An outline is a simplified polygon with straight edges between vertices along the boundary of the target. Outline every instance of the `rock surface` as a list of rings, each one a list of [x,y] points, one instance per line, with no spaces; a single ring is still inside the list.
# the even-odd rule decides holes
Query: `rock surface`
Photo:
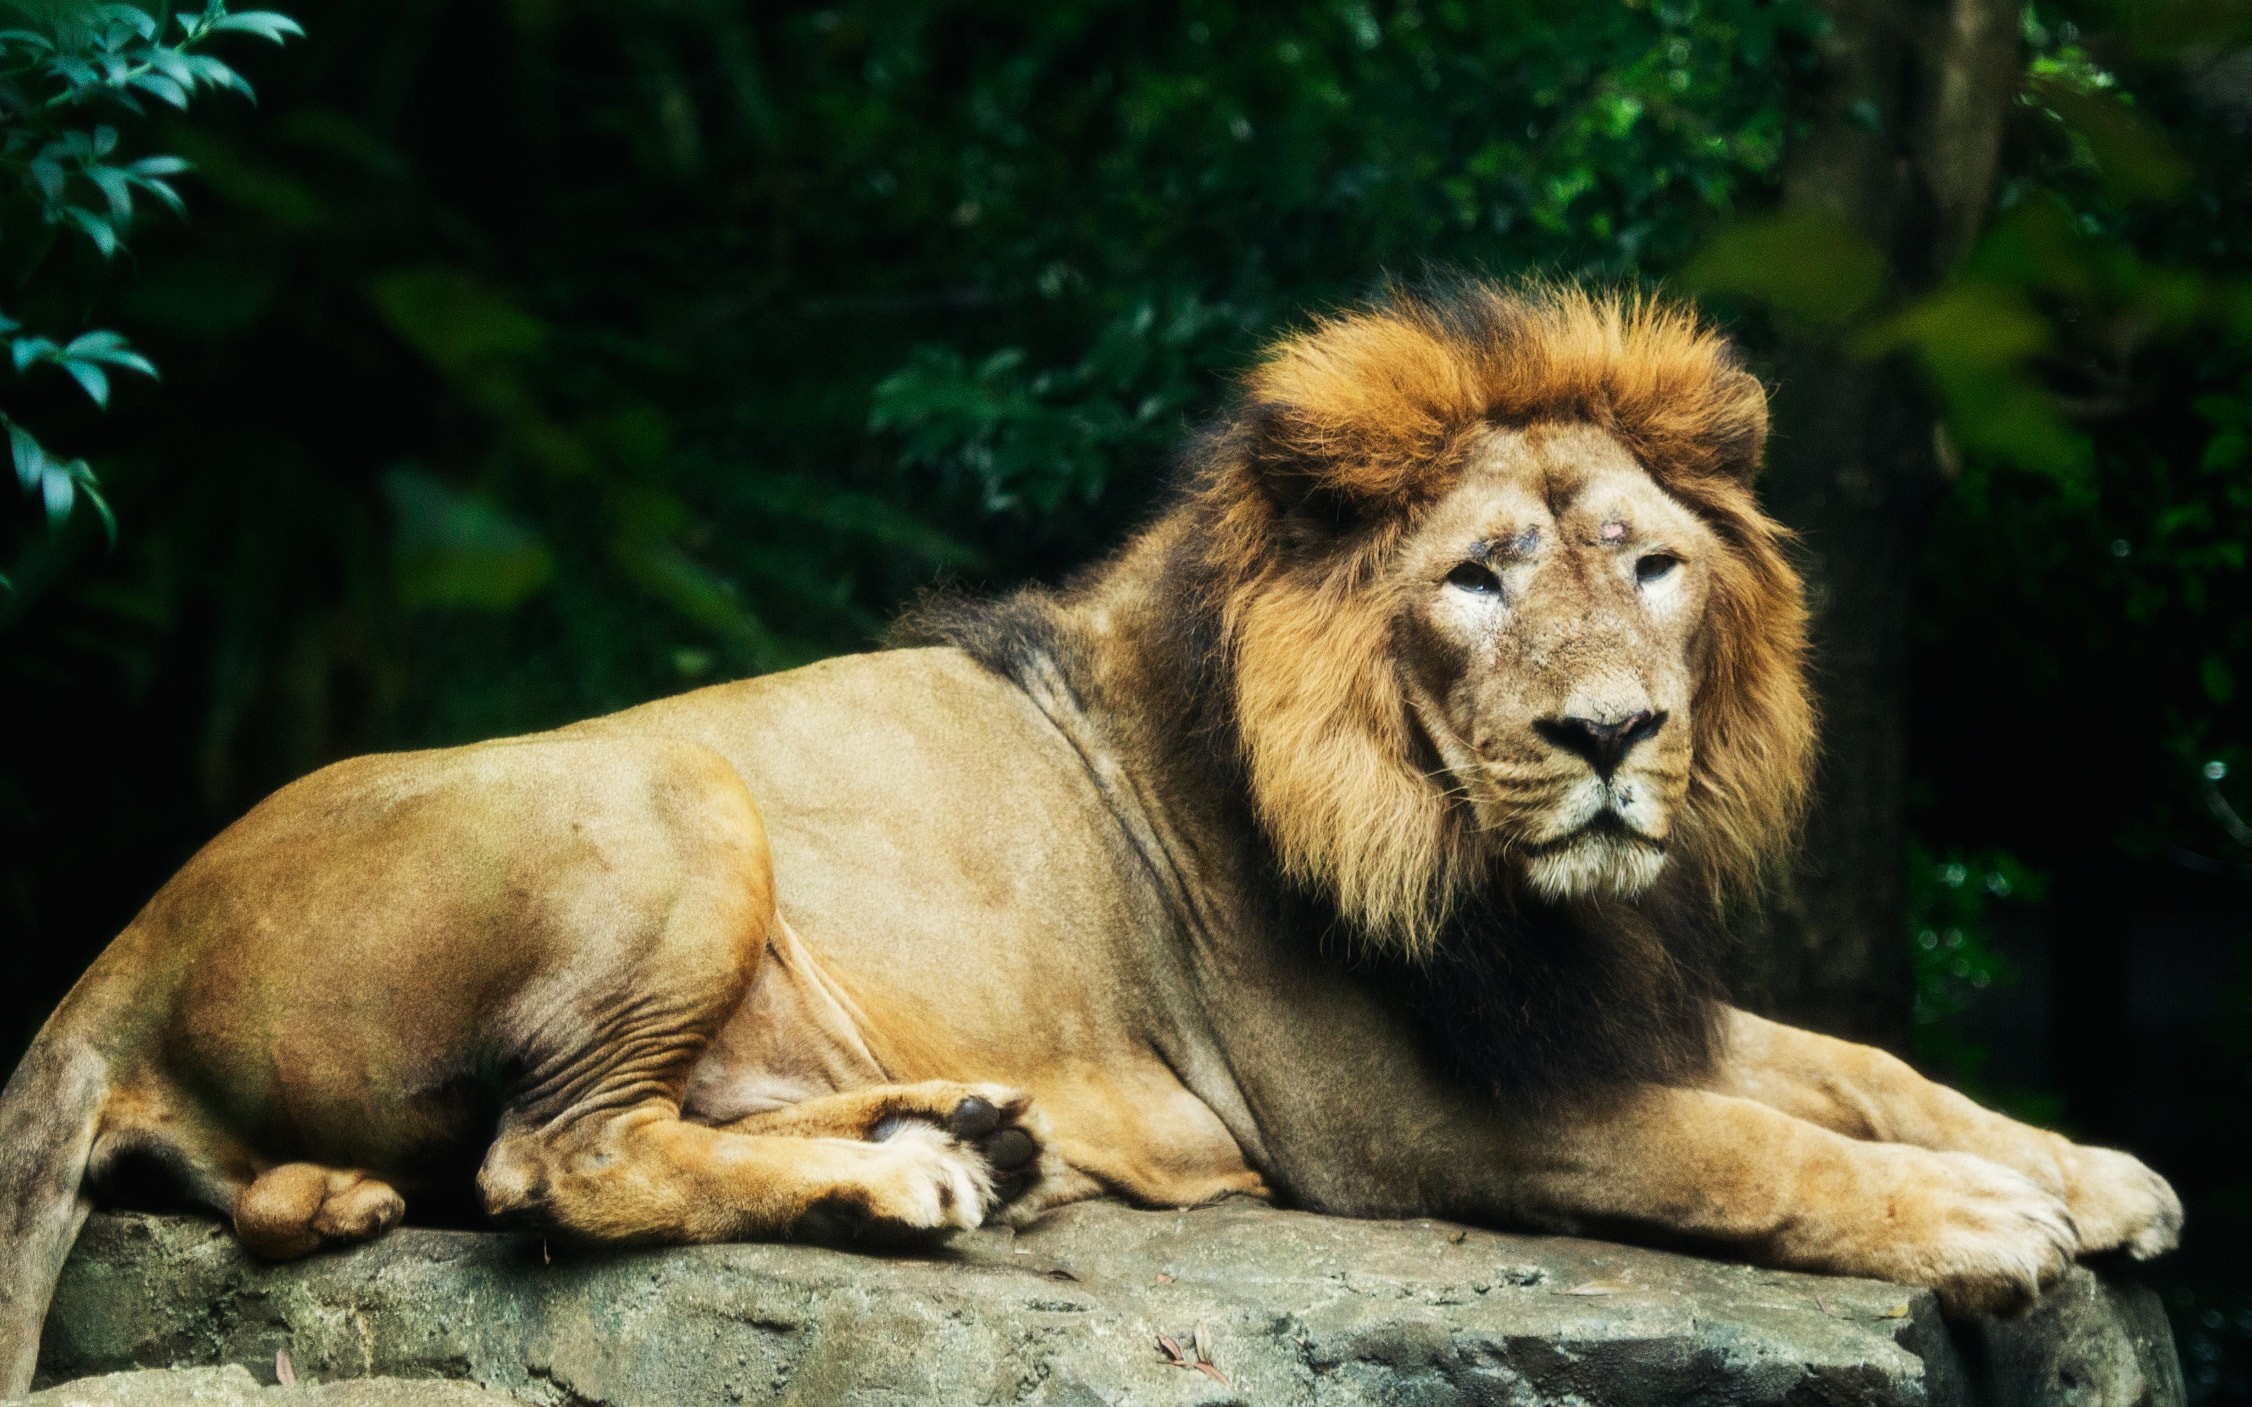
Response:
[[[34,1394],[23,1402],[25,1407],[516,1407],[518,1401],[465,1383],[436,1380],[371,1377],[322,1384],[262,1385],[241,1365],[139,1370],[78,1379]]]
[[[254,1364],[267,1383],[279,1348],[306,1382],[390,1377],[468,1382],[526,1404],[844,1403],[1257,1404],[2049,1404],[2170,1407],[2182,1401],[2179,1368],[2153,1294],[2079,1272],[2022,1322],[1948,1328],[1929,1295],[1879,1283],[1789,1274],[1577,1239],[1501,1235],[1428,1221],[1367,1223],[1236,1204],[1163,1214],[1098,1203],[1064,1209],[1023,1233],[989,1229],[912,1257],[754,1244],[568,1257],[535,1237],[405,1229],[361,1249],[274,1268],[247,1261],[229,1234],[210,1222],[139,1215],[96,1216],[67,1271],[47,1327],[42,1382],[158,1365]],[[238,1395],[208,1401],[351,1407],[419,1403],[455,1407],[457,1398],[305,1396],[306,1388],[257,1392],[230,1378]],[[1204,1346],[1211,1369],[1169,1365],[1168,1339],[1191,1366]],[[139,1404],[121,1394],[42,1400]]]

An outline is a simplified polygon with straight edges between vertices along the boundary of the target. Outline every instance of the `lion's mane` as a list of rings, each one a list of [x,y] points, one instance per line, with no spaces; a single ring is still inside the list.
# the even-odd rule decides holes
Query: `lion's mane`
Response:
[[[1090,610],[1115,623],[1127,598],[1144,598],[1138,648],[1163,656],[1126,673],[1158,688],[1104,705],[1166,713],[1168,730],[1241,789],[1290,903],[1404,996],[1462,1072],[1499,1089],[1534,1095],[1624,1079],[1682,1077],[1711,1056],[1723,916],[1758,892],[1795,834],[1807,793],[1815,732],[1804,672],[1806,609],[1783,529],[1760,511],[1752,490],[1766,435],[1766,394],[1724,341],[1681,305],[1560,286],[1465,282],[1386,295],[1279,340],[1248,373],[1234,408],[1191,443],[1173,499],[1132,546],[1055,594],[1038,588],[987,605],[933,601],[906,621],[898,639],[958,643],[1015,677],[1036,668],[1086,700],[1103,700],[1101,651],[1121,649],[1119,630],[1084,628]],[[1701,516],[1728,548],[1714,569],[1697,649],[1691,785],[1672,837],[1670,874],[1643,902],[1551,906],[1514,891],[1502,853],[1474,821],[1416,729],[1393,655],[1396,601],[1383,568],[1419,513],[1452,489],[1480,430],[1547,422],[1589,424],[1614,435],[1661,487]]]

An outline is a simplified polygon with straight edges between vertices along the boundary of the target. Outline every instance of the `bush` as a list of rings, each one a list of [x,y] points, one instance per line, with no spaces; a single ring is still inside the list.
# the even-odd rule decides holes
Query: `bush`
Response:
[[[19,290],[46,276],[37,301],[46,309],[65,304],[47,271],[59,234],[81,236],[106,264],[122,250],[141,202],[151,199],[179,215],[185,207],[172,181],[190,168],[177,155],[129,153],[125,134],[145,128],[151,102],[185,112],[196,95],[217,88],[253,94],[239,73],[202,49],[219,34],[252,34],[278,43],[303,32],[291,18],[268,11],[228,12],[224,0],[212,0],[199,12],[168,16],[126,4],[54,3],[0,6],[17,25],[0,30],[0,165],[11,178],[0,191],[0,261]],[[0,311],[0,334],[17,377],[48,367],[66,374],[98,409],[109,407],[113,371],[156,377],[156,367],[118,332],[97,328],[60,336],[41,335]],[[0,411],[18,484],[43,517],[48,534],[62,531],[80,504],[91,508],[112,540],[116,523],[86,459],[52,454],[16,416]]]

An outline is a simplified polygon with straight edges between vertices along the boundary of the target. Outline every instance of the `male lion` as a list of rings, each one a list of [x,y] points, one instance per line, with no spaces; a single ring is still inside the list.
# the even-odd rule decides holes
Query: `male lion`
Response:
[[[1168,507],[1119,554],[1063,589],[924,610],[895,649],[692,693],[530,738],[346,761],[280,790],[198,853],[100,957],[39,1035],[0,1104],[0,1395],[25,1388],[52,1285],[92,1198],[157,1174],[275,1258],[379,1235],[417,1198],[471,1185],[489,1214],[595,1243],[947,1231],[1103,1193],[1164,1206],[1250,1193],[1329,1212],[1664,1235],[1763,1263],[1928,1285],[1961,1314],[2019,1307],[2083,1252],[2172,1247],[2180,1204],[2143,1164],[1996,1116],[1879,1052],[1770,1023],[1721,1004],[1708,948],[1791,834],[1812,755],[1800,586],[1750,488],[1766,430],[1762,387],[1684,310],[1559,290],[1469,286],[1445,295],[1398,295],[1279,342],[1250,375],[1235,412],[1197,444]]]

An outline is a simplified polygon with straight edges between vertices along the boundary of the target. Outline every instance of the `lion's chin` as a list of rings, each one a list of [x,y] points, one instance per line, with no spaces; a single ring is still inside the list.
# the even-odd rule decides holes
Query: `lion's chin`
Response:
[[[1662,849],[1645,840],[1608,834],[1590,834],[1572,843],[1526,857],[1523,877],[1534,894],[1552,901],[1599,897],[1635,899],[1655,885],[1667,859]]]

